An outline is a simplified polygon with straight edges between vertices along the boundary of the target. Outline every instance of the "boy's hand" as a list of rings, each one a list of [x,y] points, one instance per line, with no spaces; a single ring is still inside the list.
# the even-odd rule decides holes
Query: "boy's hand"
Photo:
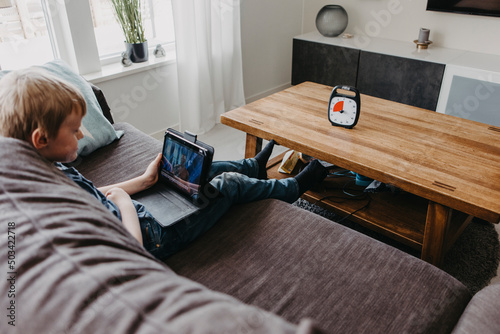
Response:
[[[123,189],[127,194],[132,195],[149,188],[156,184],[158,177],[158,172],[161,161],[162,155],[160,152],[155,158],[149,165],[144,173],[139,176],[126,181],[111,185],[101,187],[97,188],[104,194],[105,194],[107,198],[109,193],[114,196],[117,194],[111,193],[114,189],[119,188]]]

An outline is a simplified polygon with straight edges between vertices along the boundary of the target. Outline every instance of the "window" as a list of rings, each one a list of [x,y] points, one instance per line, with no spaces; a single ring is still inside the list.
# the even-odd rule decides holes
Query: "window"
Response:
[[[124,50],[123,35],[121,28],[115,19],[114,12],[110,0],[67,1],[55,0],[0,0],[0,66],[4,69],[15,69],[43,63],[59,57],[79,68],[81,74],[98,71],[102,63],[117,61]],[[171,0],[142,0],[146,34],[150,48],[154,48],[158,44],[165,44],[174,42],[174,35]]]
[[[41,64],[54,58],[54,52],[45,19],[45,10],[40,0],[0,0],[0,65],[4,69],[16,69],[24,67],[34,64]]]
[[[93,21],[99,54],[101,58],[105,58],[121,54],[124,48],[124,39],[122,30],[115,18],[114,11],[110,0],[90,0]],[[164,44],[174,42],[174,36],[171,1],[161,0],[142,0],[143,9],[143,17],[145,24],[146,37],[148,40],[148,45],[152,47],[158,44]]]

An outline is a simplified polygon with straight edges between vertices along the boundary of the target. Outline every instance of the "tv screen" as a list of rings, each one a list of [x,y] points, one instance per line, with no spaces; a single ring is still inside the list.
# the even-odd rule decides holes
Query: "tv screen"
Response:
[[[458,13],[465,14],[483,15],[490,16],[495,16],[500,17],[500,0],[428,0],[427,5],[427,10]]]

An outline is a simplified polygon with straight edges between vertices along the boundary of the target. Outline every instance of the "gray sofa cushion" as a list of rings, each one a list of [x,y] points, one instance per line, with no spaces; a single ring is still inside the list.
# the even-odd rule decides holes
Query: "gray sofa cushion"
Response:
[[[486,334],[492,334],[499,333],[500,329],[500,310],[499,306],[500,296],[500,283],[489,286],[476,293],[468,305],[453,332],[455,334],[473,334],[477,333]]]
[[[451,331],[471,297],[465,286],[441,270],[405,253],[301,209],[276,200],[267,200],[235,207],[207,233],[185,250],[166,260],[167,264],[179,274],[201,283],[212,289],[229,294],[243,301],[273,312],[291,321],[305,317],[313,317],[327,333],[445,333]]]
[[[8,311],[12,318],[0,322],[0,333],[195,333],[206,332],[219,333],[240,331],[255,333],[313,333],[311,321],[302,322],[299,328],[265,311],[246,305],[227,295],[209,290],[200,284],[178,276],[164,264],[157,261],[144,250],[124,228],[122,224],[98,202],[61,173],[51,164],[43,159],[25,142],[0,137],[0,219],[1,223],[0,262],[7,267],[8,257],[16,262],[11,263],[12,280],[2,279],[0,283],[0,293],[6,303],[14,305],[14,309]],[[8,226],[16,243],[8,241]],[[12,253],[5,252],[9,245]]]

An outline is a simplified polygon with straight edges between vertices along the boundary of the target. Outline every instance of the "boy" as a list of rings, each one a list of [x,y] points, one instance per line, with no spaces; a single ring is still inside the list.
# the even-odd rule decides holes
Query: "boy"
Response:
[[[158,170],[162,155],[158,155],[142,175],[123,182],[98,189],[75,169],[66,167],[62,163],[74,161],[77,157],[78,140],[84,137],[80,129],[82,120],[86,112],[85,100],[77,88],[40,69],[27,69],[9,73],[0,80],[0,135],[27,141],[46,159],[52,162],[72,180],[99,200],[121,221],[129,232],[154,256],[162,260],[177,252],[213,226],[234,203],[243,203],[268,198],[280,199],[291,203],[312,186],[326,178],[327,170],[315,159],[297,177],[280,180],[267,180],[266,164],[272,152],[274,141],[270,142],[255,158],[229,162],[214,162],[209,175],[210,185],[218,191],[219,195],[197,214],[169,227],[161,227],[142,204],[132,200],[129,196],[153,186],[157,182]]]

